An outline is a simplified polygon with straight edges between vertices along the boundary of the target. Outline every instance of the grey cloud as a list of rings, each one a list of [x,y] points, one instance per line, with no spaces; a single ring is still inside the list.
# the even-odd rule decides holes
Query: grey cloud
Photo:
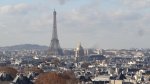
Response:
[[[70,1],[68,0],[58,0],[61,5],[65,4],[67,1]]]
[[[149,3],[150,5],[150,0],[120,0],[121,4],[122,3],[131,9],[131,8],[136,9],[138,9],[150,7]]]
[[[48,0],[48,1],[52,2],[56,2],[55,1],[59,3],[61,5],[63,5],[69,1],[71,0]]]
[[[146,33],[145,32],[143,29],[139,29],[141,30],[138,30],[137,34],[139,35],[137,36],[142,36]]]
[[[28,10],[32,8],[28,5],[23,3],[20,4],[12,5],[8,5],[0,6],[0,14],[12,14],[16,13],[14,14],[20,13],[24,13],[28,11],[30,11]]]

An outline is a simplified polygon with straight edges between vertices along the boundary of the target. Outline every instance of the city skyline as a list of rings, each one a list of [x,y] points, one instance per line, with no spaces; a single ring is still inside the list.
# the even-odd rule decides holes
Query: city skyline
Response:
[[[47,0],[43,1],[39,0],[14,0],[16,1],[8,0],[0,1],[0,39],[1,41],[0,46],[14,45],[19,44],[36,44],[45,45],[49,46],[53,24],[53,15],[50,13],[53,11],[54,7],[58,13],[58,35],[62,48],[74,48],[80,42],[82,43],[83,47],[88,48],[150,48],[149,41],[150,43],[150,28],[149,30],[150,24],[148,23],[150,20],[150,12],[149,0],[92,0]]]

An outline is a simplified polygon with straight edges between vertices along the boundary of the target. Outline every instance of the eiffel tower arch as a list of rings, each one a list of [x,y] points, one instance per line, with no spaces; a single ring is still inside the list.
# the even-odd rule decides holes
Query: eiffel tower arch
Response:
[[[49,49],[48,50],[47,56],[48,55],[49,56],[53,55],[58,56],[62,56],[63,54],[63,52],[60,46],[57,33],[57,25],[56,16],[56,12],[54,9],[53,16],[53,24],[52,37]]]

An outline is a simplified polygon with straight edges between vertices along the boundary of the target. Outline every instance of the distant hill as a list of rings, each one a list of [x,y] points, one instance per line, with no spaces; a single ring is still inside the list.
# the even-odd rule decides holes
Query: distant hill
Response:
[[[0,47],[0,50],[36,50],[34,49],[39,50],[45,50],[49,48],[47,46],[43,46],[34,44],[22,44],[20,45],[8,46],[4,47]]]

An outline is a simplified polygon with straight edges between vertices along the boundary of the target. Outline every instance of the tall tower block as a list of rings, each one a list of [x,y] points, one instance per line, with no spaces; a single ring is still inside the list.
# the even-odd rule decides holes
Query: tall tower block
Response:
[[[57,56],[62,56],[63,54],[62,50],[59,43],[57,32],[57,25],[56,16],[56,12],[54,9],[53,16],[53,24],[52,37],[49,49],[48,50],[48,56],[54,55]]]

